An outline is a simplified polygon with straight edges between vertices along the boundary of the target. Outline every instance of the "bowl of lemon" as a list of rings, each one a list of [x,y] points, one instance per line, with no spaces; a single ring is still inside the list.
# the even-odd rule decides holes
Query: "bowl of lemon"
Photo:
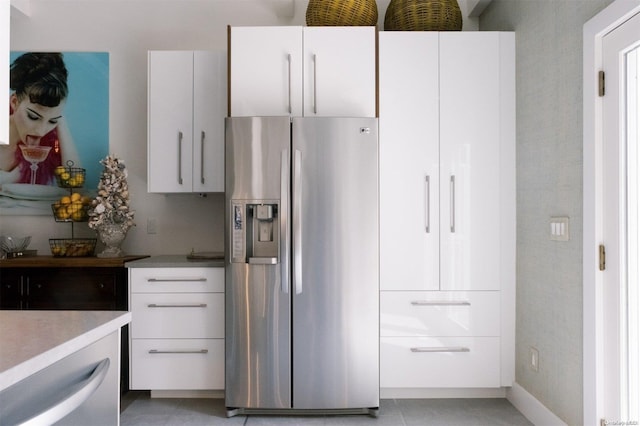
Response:
[[[78,188],[83,186],[85,182],[86,174],[86,169],[77,167],[73,167],[73,162],[69,161],[66,166],[59,166],[54,169],[54,173],[56,180],[58,186],[64,188]]]
[[[69,195],[62,196],[58,201],[51,205],[55,220],[58,222],[83,222],[88,220],[88,210],[91,204],[91,198],[74,192]]]

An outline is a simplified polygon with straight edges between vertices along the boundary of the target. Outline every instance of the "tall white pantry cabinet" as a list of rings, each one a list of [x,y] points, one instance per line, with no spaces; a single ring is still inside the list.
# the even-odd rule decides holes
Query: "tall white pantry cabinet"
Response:
[[[379,32],[381,304],[381,387],[391,397],[394,389],[455,388],[496,388],[512,386],[515,373],[515,41],[513,32]]]

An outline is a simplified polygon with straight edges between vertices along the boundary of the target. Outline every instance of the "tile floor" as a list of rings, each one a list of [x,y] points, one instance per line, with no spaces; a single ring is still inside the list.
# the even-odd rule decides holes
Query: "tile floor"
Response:
[[[123,399],[122,404],[121,425],[168,425],[172,426],[225,425],[269,426],[274,425],[310,425],[314,426],[335,425],[339,426],[358,425],[393,426],[443,425],[458,426],[470,425],[483,426],[515,426],[532,424],[505,399],[388,399],[382,400],[378,418],[363,415],[351,416],[260,416],[252,415],[227,418],[223,399],[170,399],[150,398],[147,392],[129,392]]]

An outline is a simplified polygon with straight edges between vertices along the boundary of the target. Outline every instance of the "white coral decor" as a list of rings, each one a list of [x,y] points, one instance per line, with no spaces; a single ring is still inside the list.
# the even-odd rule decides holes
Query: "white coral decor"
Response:
[[[133,220],[135,212],[129,208],[129,194],[127,180],[127,171],[124,162],[112,155],[109,155],[99,162],[104,166],[98,186],[98,194],[92,202],[89,212],[89,219],[88,226],[93,229],[97,230],[106,225],[120,225],[125,232],[129,227],[136,225]]]

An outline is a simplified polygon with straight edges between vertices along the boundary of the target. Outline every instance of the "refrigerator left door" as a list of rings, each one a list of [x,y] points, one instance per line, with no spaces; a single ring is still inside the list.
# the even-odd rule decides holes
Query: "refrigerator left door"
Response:
[[[225,331],[226,341],[225,402],[228,409],[282,409],[291,407],[291,372],[290,293],[288,289],[288,255],[287,251],[290,150],[290,121],[288,117],[265,118],[253,117],[226,118],[225,163],[226,224],[225,228],[226,292],[225,297],[226,319]]]

